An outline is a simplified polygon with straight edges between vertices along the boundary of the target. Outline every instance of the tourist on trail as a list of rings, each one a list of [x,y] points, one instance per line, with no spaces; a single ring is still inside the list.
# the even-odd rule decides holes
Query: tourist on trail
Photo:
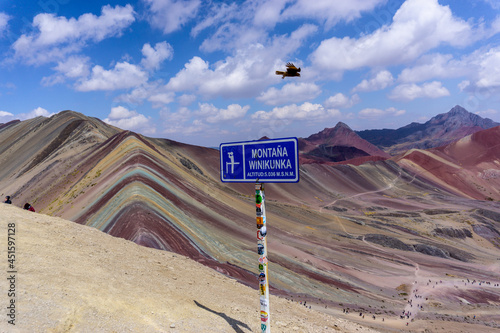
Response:
[[[35,209],[28,203],[26,203],[23,208],[24,210],[28,210],[34,212],[35,212]]]
[[[7,204],[12,204],[11,199],[10,201],[10,196],[6,196],[5,199],[7,199],[3,202]]]

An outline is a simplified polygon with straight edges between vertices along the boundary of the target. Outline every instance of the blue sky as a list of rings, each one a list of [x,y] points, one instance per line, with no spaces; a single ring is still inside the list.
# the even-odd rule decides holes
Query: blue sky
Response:
[[[0,123],[42,115],[47,116],[69,109],[102,119],[111,124],[146,135],[206,146],[217,146],[222,142],[254,140],[265,135],[271,138],[294,136],[305,137],[342,121],[355,130],[401,127],[412,122],[424,122],[458,104],[469,111],[500,122],[500,3],[496,0],[388,0],[316,1],[302,0],[204,1],[198,0],[80,1],[72,0],[8,1],[0,0]],[[273,72],[284,69],[289,60],[302,69],[300,78],[282,78]]]

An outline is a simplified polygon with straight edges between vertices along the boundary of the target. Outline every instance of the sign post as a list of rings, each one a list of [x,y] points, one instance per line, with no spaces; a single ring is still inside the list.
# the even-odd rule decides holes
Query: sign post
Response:
[[[259,255],[259,279],[260,307],[261,328],[262,332],[270,333],[269,290],[267,248],[267,231],[265,209],[265,203],[264,184],[258,184],[255,185],[255,189],[257,229],[257,251]]]
[[[286,138],[282,139],[227,143],[220,144],[220,169],[222,182],[255,182],[256,215],[257,229],[258,272],[260,307],[260,328],[262,332],[270,333],[269,286],[268,263],[267,230],[265,202],[264,183],[278,182],[291,183],[299,181],[299,163],[298,142],[297,138]]]

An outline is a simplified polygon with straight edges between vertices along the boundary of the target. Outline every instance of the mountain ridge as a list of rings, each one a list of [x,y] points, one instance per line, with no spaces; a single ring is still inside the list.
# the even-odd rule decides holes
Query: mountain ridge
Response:
[[[500,179],[494,171],[496,158],[497,131],[474,134],[457,142],[455,147],[427,151],[414,149],[398,159],[363,155],[354,159],[360,163],[313,162],[300,164],[300,182],[296,184],[266,184],[266,211],[268,222],[270,261],[273,268],[271,284],[273,293],[335,306],[341,303],[353,309],[368,304],[377,311],[400,312],[405,303],[395,288],[415,281],[412,262],[418,263],[419,276],[443,276],[438,269],[459,276],[480,264],[498,259],[500,229],[494,220],[500,213]],[[16,123],[0,131],[0,187],[3,195],[11,195],[13,204],[21,207],[26,202],[32,203],[38,213],[61,217],[149,247],[179,253],[250,286],[256,287],[255,191],[252,184],[220,182],[219,151],[163,139],[149,138],[130,131],[124,131],[78,113],[66,112],[47,118],[38,118]],[[324,132],[303,143],[313,150],[322,145],[335,145],[334,138],[355,138],[365,145],[345,124],[339,124],[335,130]],[[472,235],[449,242],[443,238],[443,229],[447,235]],[[472,158],[465,160],[470,152],[477,152],[488,159]],[[385,279],[371,279],[374,274]]]
[[[374,145],[363,139],[346,124],[342,122],[338,122],[334,128],[327,128],[306,138],[299,138],[299,151],[301,155],[301,163],[321,163],[342,162],[348,160],[363,158],[368,158],[374,156],[387,158],[391,156]]]
[[[393,156],[414,148],[421,149],[433,148],[447,144],[460,139],[465,136],[472,134],[480,130],[494,127],[500,125],[488,118],[483,118],[475,114],[469,112],[461,106],[457,105],[446,113],[438,114],[423,124],[418,123],[414,123],[395,129],[382,129],[357,131],[357,134],[364,139],[381,148],[389,153]]]

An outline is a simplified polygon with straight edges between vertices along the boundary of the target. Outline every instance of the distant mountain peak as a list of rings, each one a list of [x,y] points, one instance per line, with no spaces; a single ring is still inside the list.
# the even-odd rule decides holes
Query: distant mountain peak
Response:
[[[452,114],[469,113],[470,113],[470,112],[466,110],[466,109],[459,105],[457,105],[451,109],[448,113]]]
[[[362,138],[384,149],[394,155],[402,153],[412,148],[425,149],[437,147],[448,144],[480,130],[487,129],[500,125],[490,119],[482,117],[468,111],[460,105],[456,105],[446,113],[442,113],[435,116],[423,124],[413,123],[395,130],[368,130],[357,132]]]
[[[340,129],[342,128],[347,129],[352,131],[352,129],[346,124],[342,122],[338,122],[334,128],[335,129]]]
[[[363,139],[346,124],[342,122],[338,122],[334,128],[327,128],[317,133],[312,135],[305,139],[301,139],[301,145],[302,157],[321,162],[338,162],[350,159],[371,156],[379,156],[383,158],[389,157],[389,155],[367,141]]]

